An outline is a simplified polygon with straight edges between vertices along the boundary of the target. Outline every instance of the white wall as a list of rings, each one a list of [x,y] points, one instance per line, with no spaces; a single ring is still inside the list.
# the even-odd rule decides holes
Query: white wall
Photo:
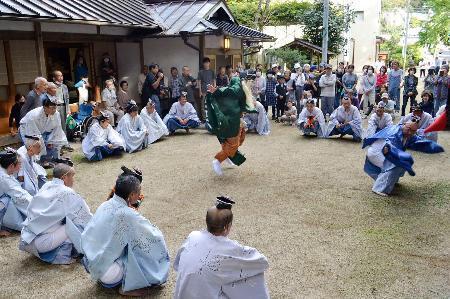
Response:
[[[139,43],[124,42],[124,43],[116,43],[117,51],[117,59],[119,84],[123,80],[127,80],[129,87],[129,94],[132,99],[139,103],[140,102],[140,98],[138,94],[137,84],[138,76],[141,72],[140,59],[140,48]]]
[[[206,35],[205,38],[205,48],[208,49],[219,49],[224,47],[224,36],[222,35],[218,36],[214,35]],[[230,37],[230,49],[233,50],[240,50],[242,41],[238,38]]]
[[[41,30],[44,32],[57,32],[72,33],[93,34],[97,34],[97,27],[94,25],[75,24],[48,22],[41,22]]]
[[[196,78],[199,68],[199,52],[193,49],[184,44],[182,38],[162,38],[158,39],[143,39],[144,62],[145,64],[156,63],[163,69],[165,74],[169,74],[171,66],[175,66],[180,70],[185,65],[189,67],[192,71],[192,75]],[[189,42],[197,46],[199,45],[199,37],[190,37]]]

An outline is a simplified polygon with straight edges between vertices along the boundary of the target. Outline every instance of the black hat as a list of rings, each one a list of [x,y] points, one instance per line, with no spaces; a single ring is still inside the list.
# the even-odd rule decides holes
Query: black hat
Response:
[[[421,103],[413,105],[411,108],[411,109],[413,112],[418,111],[423,111],[423,104],[421,101]]]
[[[46,107],[51,106],[55,106],[57,105],[57,101],[56,97],[52,97],[47,94],[44,97],[43,102],[42,100],[42,105]]]
[[[134,111],[138,111],[138,107],[136,102],[133,100],[129,100],[125,109],[127,113],[130,113]]]
[[[220,210],[221,209],[227,209],[231,210],[233,204],[235,204],[235,203],[231,198],[224,196],[220,196],[215,198],[217,199],[216,203],[216,208]]]
[[[277,75],[277,80],[282,79],[284,79],[284,76],[282,75]]]
[[[133,170],[130,169],[125,166],[122,166],[121,169],[123,171],[122,175],[130,175],[135,176],[142,184],[143,176],[141,169],[133,168]]]
[[[99,115],[95,118],[100,122],[107,120],[109,120],[110,119],[108,114],[106,112],[100,111],[100,115]]]
[[[38,141],[40,140],[39,136],[35,135],[27,135],[23,136],[27,139],[29,139],[33,140]]]
[[[5,148],[5,150],[0,152],[0,163],[2,167],[7,168],[8,166],[17,162],[18,158],[17,152],[14,149],[10,148]]]
[[[310,98],[312,99],[307,99],[306,102],[306,104],[315,104],[315,103],[314,99]]]

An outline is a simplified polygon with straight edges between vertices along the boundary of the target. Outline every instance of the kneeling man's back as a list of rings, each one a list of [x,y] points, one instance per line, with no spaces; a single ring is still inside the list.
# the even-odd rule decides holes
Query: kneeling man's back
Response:
[[[208,230],[192,232],[179,250],[173,267],[178,273],[174,298],[181,298],[185,299],[196,298],[269,298],[268,290],[264,278],[264,272],[268,267],[268,260],[254,248],[244,246],[235,241],[228,238],[233,216],[231,210],[231,204],[227,205],[230,200],[225,198],[219,198],[218,204],[208,210],[206,219]]]

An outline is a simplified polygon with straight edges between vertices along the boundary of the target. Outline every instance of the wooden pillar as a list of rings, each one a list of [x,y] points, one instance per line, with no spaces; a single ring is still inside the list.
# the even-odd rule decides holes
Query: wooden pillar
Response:
[[[10,101],[13,101],[16,93],[16,88],[14,82],[15,82],[12,63],[10,46],[9,41],[3,41],[4,50],[6,63],[6,67],[8,80],[9,98]]]
[[[199,70],[202,69],[203,65],[202,64],[202,59],[204,58],[205,46],[205,35],[201,35],[199,39],[199,50],[200,48],[199,55]]]
[[[41,29],[41,25],[39,22],[35,22],[34,25],[35,31],[35,35],[36,53],[38,65],[38,71],[39,75],[45,78],[47,77],[47,73],[45,59],[44,47],[43,42],[43,38]]]
[[[143,44],[143,40],[140,40],[139,44],[140,52],[140,68],[142,68],[142,67],[145,63],[144,53]]]

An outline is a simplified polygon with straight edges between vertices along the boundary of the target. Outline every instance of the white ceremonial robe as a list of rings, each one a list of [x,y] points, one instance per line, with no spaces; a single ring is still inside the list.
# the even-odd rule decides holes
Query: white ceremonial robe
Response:
[[[117,130],[122,136],[125,141],[126,147],[126,151],[130,153],[140,150],[146,147],[148,143],[147,136],[147,128],[142,118],[138,115],[134,118],[128,113],[122,117],[117,126]]]
[[[140,116],[144,122],[148,130],[148,143],[150,144],[154,142],[164,136],[168,136],[169,134],[167,127],[162,120],[156,110],[152,113],[150,115],[145,106],[141,111]]]
[[[101,146],[105,146],[108,144],[112,144],[113,148],[117,148],[121,147],[125,150],[125,142],[122,136],[115,130],[114,130],[110,124],[106,129],[102,128],[98,122],[99,121],[94,121],[94,122],[89,129],[87,136],[83,140],[82,144],[82,148],[83,152],[88,159],[91,159],[95,154],[95,147]]]
[[[372,136],[372,135],[381,130],[389,126],[393,125],[393,121],[391,115],[387,113],[383,113],[383,117],[379,117],[376,113],[373,113],[368,121],[368,127],[366,131],[366,137]]]
[[[215,236],[206,231],[194,231],[188,237],[179,250],[176,258],[174,262],[174,270],[178,272],[176,286],[174,294],[174,299],[189,299],[206,298],[210,299],[223,298],[243,299],[252,298],[256,298],[260,299],[269,298],[269,294],[264,277],[264,272],[268,267],[268,262],[266,257],[253,248],[240,245],[238,242],[222,236]]]
[[[199,119],[196,111],[192,104],[188,102],[183,105],[182,105],[178,102],[174,102],[176,103],[173,103],[170,110],[168,114],[164,117],[163,122],[167,125],[169,119],[178,117],[182,119],[186,119],[193,120],[197,122],[201,121]]]
[[[82,245],[84,256],[83,263],[95,282],[105,278],[112,267],[120,266],[123,273],[123,279],[119,280],[124,291],[128,291],[165,283],[168,277],[169,268],[169,256],[162,232],[136,211],[128,206],[125,200],[115,194],[111,199],[101,204],[95,213],[91,221],[82,234]]]
[[[57,110],[54,115],[48,116],[45,113],[43,107],[39,107],[34,109],[29,112],[21,119],[20,124],[20,133],[23,140],[25,135],[35,136],[38,135],[49,135],[43,138],[46,145],[51,144],[58,148],[68,144],[66,136],[61,126],[61,120],[60,115]],[[46,153],[46,147],[42,145],[40,156],[45,155]]]
[[[317,121],[320,127],[319,128],[317,136],[320,137],[326,137],[326,133],[327,129],[324,116],[322,111],[318,107],[314,107],[312,112],[309,112],[306,107],[304,107],[299,115],[299,119],[298,119],[297,123],[299,126],[303,123],[307,122],[309,117],[314,117]]]
[[[32,199],[32,197],[28,192],[23,189],[18,181],[12,175],[8,175],[4,168],[0,167],[0,201],[6,209],[5,214],[0,219],[0,227],[3,226],[10,229],[18,231],[22,229],[24,219],[26,218],[28,205]],[[0,208],[0,215],[3,214]]]
[[[35,195],[46,181],[47,172],[43,167],[36,163],[38,157],[34,156],[30,157],[27,153],[27,150],[25,146],[23,146],[18,149],[17,153],[19,154],[22,159],[21,169],[18,174],[18,177],[23,177],[22,187],[29,193],[33,196]]]
[[[417,135],[425,138],[430,140],[437,141],[438,137],[438,133],[434,132],[424,133],[425,129],[432,124],[434,120],[431,114],[427,113],[428,112],[423,112],[419,122],[418,125]],[[414,114],[410,113],[400,119],[399,124],[403,124],[409,121],[413,118]]]
[[[92,217],[92,215],[84,199],[71,188],[65,186],[62,180],[55,178],[51,181],[47,182],[33,198],[27,210],[28,215],[21,233],[21,240],[19,245],[19,249],[26,251],[38,257],[47,262],[57,264],[65,264],[69,262],[71,258],[71,254],[73,247],[78,253],[82,253],[81,248],[81,233]],[[38,251],[34,243],[35,239],[49,232],[52,227],[63,225],[69,240],[67,240],[58,247],[50,252],[44,254]]]
[[[256,129],[257,133],[260,135],[269,135],[270,133],[270,123],[267,114],[263,105],[258,101],[256,101],[255,110],[256,108],[257,113],[246,113],[244,117],[243,118],[246,125],[247,129],[251,130]]]
[[[345,122],[349,122],[349,124],[354,134],[354,137],[358,138],[362,138],[363,129],[362,126],[362,119],[358,108],[352,105],[350,107],[349,111],[345,111],[345,109],[342,105],[333,111],[330,117],[330,120],[328,125],[328,129],[327,136],[329,136],[337,124],[341,124]]]

